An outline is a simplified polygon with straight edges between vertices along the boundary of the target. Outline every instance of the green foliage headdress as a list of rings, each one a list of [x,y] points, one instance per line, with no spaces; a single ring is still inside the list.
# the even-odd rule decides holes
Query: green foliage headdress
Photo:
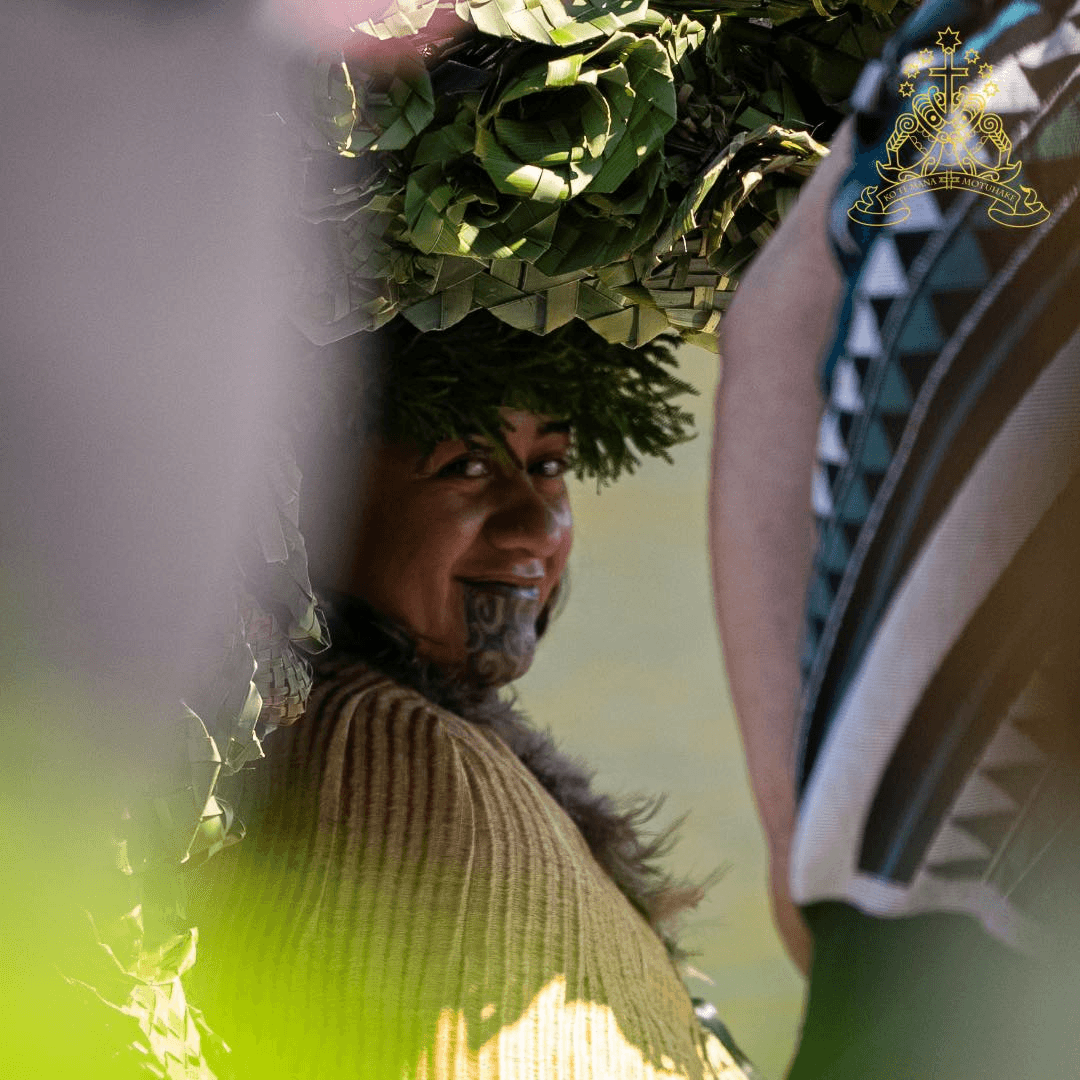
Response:
[[[815,138],[829,135],[862,61],[880,46],[895,0],[869,0],[830,12],[815,0],[399,0],[380,16],[352,27],[343,50],[306,56],[293,73],[292,118],[307,147],[307,180],[300,215],[321,234],[323,257],[308,264],[295,291],[294,321],[314,343],[323,344],[397,320],[425,334],[448,331],[440,396],[413,382],[424,424],[406,433],[419,440],[457,430],[462,412],[483,412],[488,405],[452,383],[467,357],[453,342],[484,349],[485,337],[462,320],[481,310],[523,335],[556,335],[562,413],[576,424],[582,470],[609,480],[636,460],[629,447],[660,454],[684,436],[687,417],[673,418],[670,342],[679,339],[715,349],[716,331],[741,269],[768,236],[825,149]],[[530,383],[555,373],[515,359],[502,380],[511,400],[531,397]],[[635,369],[626,351],[656,342],[648,374],[610,378],[620,365]],[[580,439],[600,415],[622,418],[618,440],[608,431],[585,448]],[[488,349],[489,369],[509,364],[500,338],[500,357]]]

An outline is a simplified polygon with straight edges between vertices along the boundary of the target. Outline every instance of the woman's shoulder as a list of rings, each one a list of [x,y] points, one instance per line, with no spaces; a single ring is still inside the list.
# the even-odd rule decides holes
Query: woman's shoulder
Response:
[[[326,659],[320,658],[315,671],[314,681],[305,716],[299,723],[304,724],[310,722],[310,718],[325,711],[332,698],[340,705],[345,700],[358,700],[369,695],[382,693],[391,688],[406,689],[372,664],[353,656],[346,655]]]
[[[475,741],[473,727],[460,715],[432,700],[420,690],[385,673],[363,660],[352,658],[343,658],[320,666],[310,699],[307,714],[301,722],[309,733],[332,728],[338,725],[373,724],[394,728],[429,726],[443,736]]]
[[[275,735],[281,742],[270,751],[277,759],[271,770],[277,791],[319,791],[319,818],[341,819],[364,790],[379,794],[378,805],[405,797],[409,791],[437,787],[444,807],[467,791],[472,774],[513,767],[511,752],[460,716],[426,697],[420,690],[399,681],[362,661],[345,659],[319,668],[306,716],[292,729]],[[369,815],[381,812],[373,805],[366,806]]]
[[[425,846],[435,836],[448,851],[471,847],[475,820],[474,794],[481,776],[505,771],[484,764],[498,754],[460,717],[428,700],[423,694],[363,662],[352,660],[319,667],[306,713],[296,725],[276,731],[267,742],[267,760],[239,775],[227,793],[251,832],[239,846],[237,866],[282,858],[295,868],[309,859],[341,858],[328,852],[329,837],[347,836],[348,862],[355,869],[381,857],[389,837],[402,849]]]

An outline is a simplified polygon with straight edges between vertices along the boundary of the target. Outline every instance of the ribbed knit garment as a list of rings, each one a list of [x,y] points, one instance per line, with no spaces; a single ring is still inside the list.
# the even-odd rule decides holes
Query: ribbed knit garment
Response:
[[[664,945],[595,861],[578,829],[500,738],[361,665],[353,665],[318,687],[302,724],[275,735],[269,761],[248,776],[236,799],[252,827],[245,841],[200,869],[192,877],[193,915],[200,928],[199,960],[190,974],[190,996],[232,1048],[237,1076],[559,1080],[743,1077],[723,1045],[699,1028],[690,1000]]]

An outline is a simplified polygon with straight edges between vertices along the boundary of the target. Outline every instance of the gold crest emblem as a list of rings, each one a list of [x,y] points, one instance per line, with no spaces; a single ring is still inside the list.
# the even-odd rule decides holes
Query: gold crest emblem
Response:
[[[988,199],[987,216],[999,224],[1011,227],[1032,227],[1050,216],[1034,190],[1020,183],[1021,162],[1012,158],[1012,145],[1000,117],[986,109],[998,88],[993,81],[993,68],[973,48],[956,57],[962,42],[957,32],[947,27],[938,34],[939,55],[927,48],[909,58],[903,67],[898,92],[910,102],[908,110],[898,117],[886,143],[886,160],[874,162],[882,183],[865,187],[847,214],[855,221],[868,226],[886,226],[903,222],[911,212],[908,201],[937,189],[966,189]],[[931,86],[916,93],[916,80],[924,69]]]

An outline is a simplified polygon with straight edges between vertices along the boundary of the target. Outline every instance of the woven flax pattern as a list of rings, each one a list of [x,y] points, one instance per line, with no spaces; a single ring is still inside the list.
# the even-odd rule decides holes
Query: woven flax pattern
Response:
[[[501,740],[362,667],[351,667],[317,690],[307,722],[286,732],[254,788],[238,797],[257,801],[262,822],[246,843],[203,869],[199,901],[207,945],[197,970],[200,998],[234,1037],[236,1067],[242,1072],[273,1063],[276,1076],[575,1078],[742,1077],[742,1073],[719,1043],[707,1047],[680,979],[661,942],[596,863],[576,827]],[[227,941],[220,964],[213,943]]]

